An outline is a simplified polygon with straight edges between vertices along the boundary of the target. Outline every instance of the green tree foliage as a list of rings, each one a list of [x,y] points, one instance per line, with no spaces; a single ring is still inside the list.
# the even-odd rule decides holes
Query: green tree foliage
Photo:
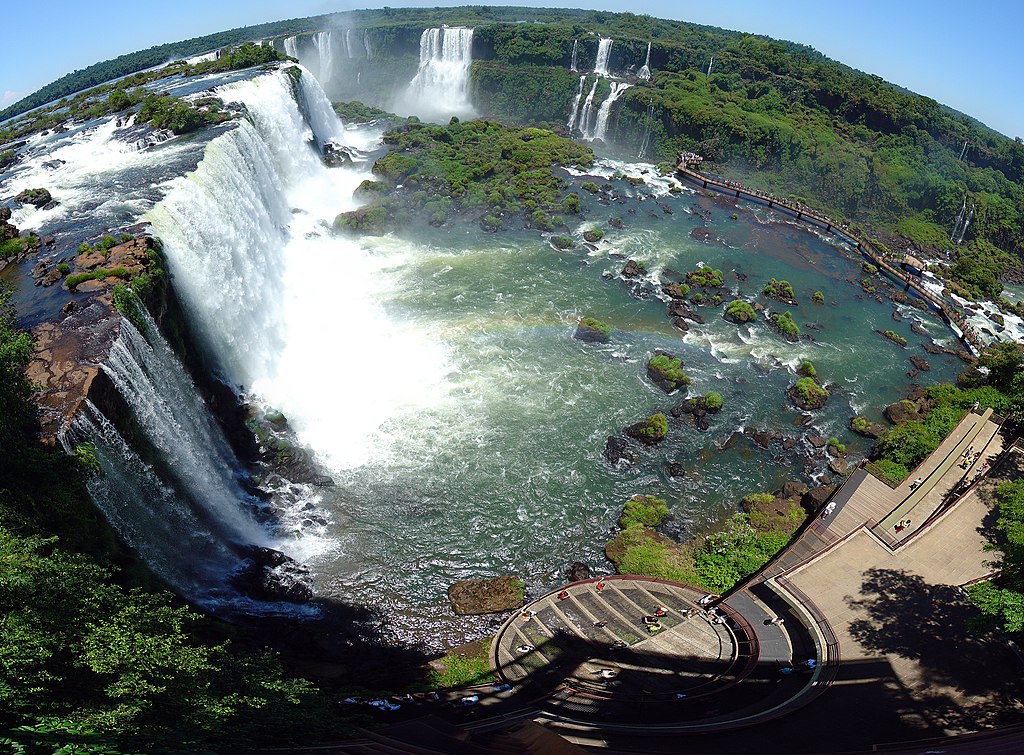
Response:
[[[636,495],[626,502],[623,513],[619,521],[619,526],[625,529],[631,526],[655,527],[662,523],[668,514],[668,507],[664,500],[648,495]]]
[[[968,587],[968,592],[973,602],[989,617],[1007,632],[1020,633],[1024,628],[1024,481],[1015,480],[1001,483],[995,490],[998,518],[996,526],[1002,536],[995,544],[1001,555],[1000,572],[993,580]]]

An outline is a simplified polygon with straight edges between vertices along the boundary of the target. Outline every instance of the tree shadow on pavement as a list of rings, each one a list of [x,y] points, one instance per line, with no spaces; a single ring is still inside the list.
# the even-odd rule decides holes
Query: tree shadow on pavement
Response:
[[[848,605],[865,616],[851,622],[848,629],[851,636],[867,650],[880,654],[893,655],[916,663],[916,671],[911,670],[904,681],[909,693],[932,720],[947,728],[968,730],[1019,721],[1021,707],[1020,662],[1007,647],[1005,637],[991,631],[978,628],[980,613],[968,601],[960,587],[928,583],[922,577],[902,570],[874,569],[866,571],[859,598],[848,597]]]

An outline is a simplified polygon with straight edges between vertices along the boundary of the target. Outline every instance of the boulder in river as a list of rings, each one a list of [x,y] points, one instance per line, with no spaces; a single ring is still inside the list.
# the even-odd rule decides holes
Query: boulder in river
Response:
[[[576,561],[571,565],[566,574],[567,581],[571,583],[583,581],[590,578],[591,574],[589,566],[582,562]]]
[[[488,579],[480,579],[462,580],[451,585],[448,590],[448,597],[457,615],[477,615],[512,611],[523,604],[525,584],[518,577],[506,575]]]
[[[242,592],[258,600],[303,603],[309,601],[313,594],[309,578],[309,568],[299,563],[280,551],[262,546],[249,546],[242,551],[245,558],[241,567],[231,578],[232,584]]]

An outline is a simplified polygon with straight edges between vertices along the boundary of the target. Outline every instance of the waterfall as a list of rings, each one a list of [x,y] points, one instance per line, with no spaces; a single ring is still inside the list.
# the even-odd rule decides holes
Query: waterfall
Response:
[[[294,36],[285,38],[283,43],[285,54],[297,60],[299,59],[297,37]]]
[[[650,41],[647,47],[645,62],[637,74],[639,79],[645,81],[649,81],[651,78],[651,73],[649,65],[650,63],[650,56],[652,44]]]
[[[351,41],[351,29],[346,28],[344,32],[344,37],[343,37],[345,53],[345,58],[351,59],[355,57]]]
[[[369,30],[364,30],[362,39],[363,45],[365,52],[365,56],[368,60],[372,55],[372,51],[369,33]]]
[[[654,107],[653,102],[648,105],[645,115],[645,121],[644,130],[637,157],[642,160],[650,148],[653,127]]]
[[[580,77],[577,91],[574,97],[570,110],[569,119],[567,123],[567,129],[571,135],[579,121],[580,107],[586,75]]]
[[[439,383],[449,371],[444,343],[403,320],[392,320],[380,305],[390,279],[382,261],[365,250],[358,240],[332,234],[334,216],[359,206],[352,193],[370,175],[369,164],[328,169],[308,145],[312,132],[296,103],[292,79],[284,70],[217,88],[226,100],[244,103],[250,117],[210,142],[196,171],[174,181],[164,199],[146,216],[163,242],[169,268],[197,340],[224,377],[258,401],[283,412],[298,435],[328,465],[339,469],[359,465],[382,450],[368,440],[400,408],[421,399],[425,385]],[[420,380],[411,381],[400,371],[382,375],[375,365],[397,353],[405,354],[419,365]],[[308,91],[301,100],[326,102],[322,92]],[[300,78],[301,87],[320,88],[316,80],[305,74]],[[324,105],[323,120],[334,117]],[[325,401],[325,385],[334,395]]]
[[[314,41],[318,54],[318,62],[319,80],[322,87],[326,88],[332,78],[333,70],[332,31],[321,31],[314,34]]]
[[[574,39],[571,56],[571,61],[570,70],[573,72],[578,72],[578,40]]]
[[[102,472],[89,480],[89,492],[112,526],[161,578],[188,598],[209,609],[243,609],[246,613],[292,611],[296,609],[275,604],[261,604],[238,593],[230,584],[230,576],[241,564],[240,547],[256,545],[288,550],[302,545],[293,538],[284,544],[274,535],[275,526],[259,524],[256,517],[260,502],[241,488],[242,471],[223,433],[198,394],[190,378],[144,308],[136,304],[131,317],[142,326],[142,333],[126,318],[102,368],[130,410],[133,442],[129,443],[101,410],[88,400],[61,441],[68,451],[79,441],[93,444]],[[154,453],[152,464],[143,460],[134,448],[148,448]]]
[[[474,112],[469,100],[468,84],[472,55],[473,29],[458,27],[425,28],[420,39],[420,58],[419,69],[409,85],[406,97],[406,110],[427,119],[441,120],[451,116],[472,116]]]
[[[593,73],[606,77],[609,76],[609,64],[610,56],[613,40],[610,38],[600,38],[599,45]]]
[[[594,82],[588,95],[587,96],[581,109],[580,115],[577,121],[577,126],[584,138],[591,138],[588,136],[589,130],[589,124],[591,119],[593,107],[593,101],[595,96],[599,78],[595,78]]]
[[[624,82],[616,82],[614,81],[610,83],[610,90],[608,96],[602,103],[598,111],[593,131],[589,133],[585,133],[584,137],[591,140],[604,140],[606,136],[608,123],[612,106],[619,98],[631,85]]]

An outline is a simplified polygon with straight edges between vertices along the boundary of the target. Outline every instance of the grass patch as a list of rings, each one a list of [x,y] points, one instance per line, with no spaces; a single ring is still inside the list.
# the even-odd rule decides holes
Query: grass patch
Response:
[[[129,271],[123,267],[116,268],[100,268],[90,272],[77,273],[66,278],[65,282],[69,290],[74,290],[77,286],[86,281],[93,280],[101,280],[110,277],[115,277],[125,279],[129,279]]]
[[[725,309],[725,314],[726,318],[738,323],[745,323],[757,319],[757,315],[752,305],[745,301],[741,300],[734,300],[727,305]]]
[[[724,280],[723,272],[709,267],[703,267],[687,272],[686,276],[687,282],[691,287],[715,288],[722,287]]]
[[[662,523],[668,514],[668,508],[665,500],[648,495],[635,495],[625,503],[623,513],[619,521],[619,526],[625,529],[635,525],[653,528]]]
[[[770,317],[770,321],[775,327],[787,340],[794,341],[798,339],[800,334],[800,329],[794,320],[791,312],[787,311],[782,313],[772,313]]]
[[[709,392],[703,396],[704,405],[707,410],[714,411],[719,411],[724,406],[723,398],[720,393],[714,392]]]

